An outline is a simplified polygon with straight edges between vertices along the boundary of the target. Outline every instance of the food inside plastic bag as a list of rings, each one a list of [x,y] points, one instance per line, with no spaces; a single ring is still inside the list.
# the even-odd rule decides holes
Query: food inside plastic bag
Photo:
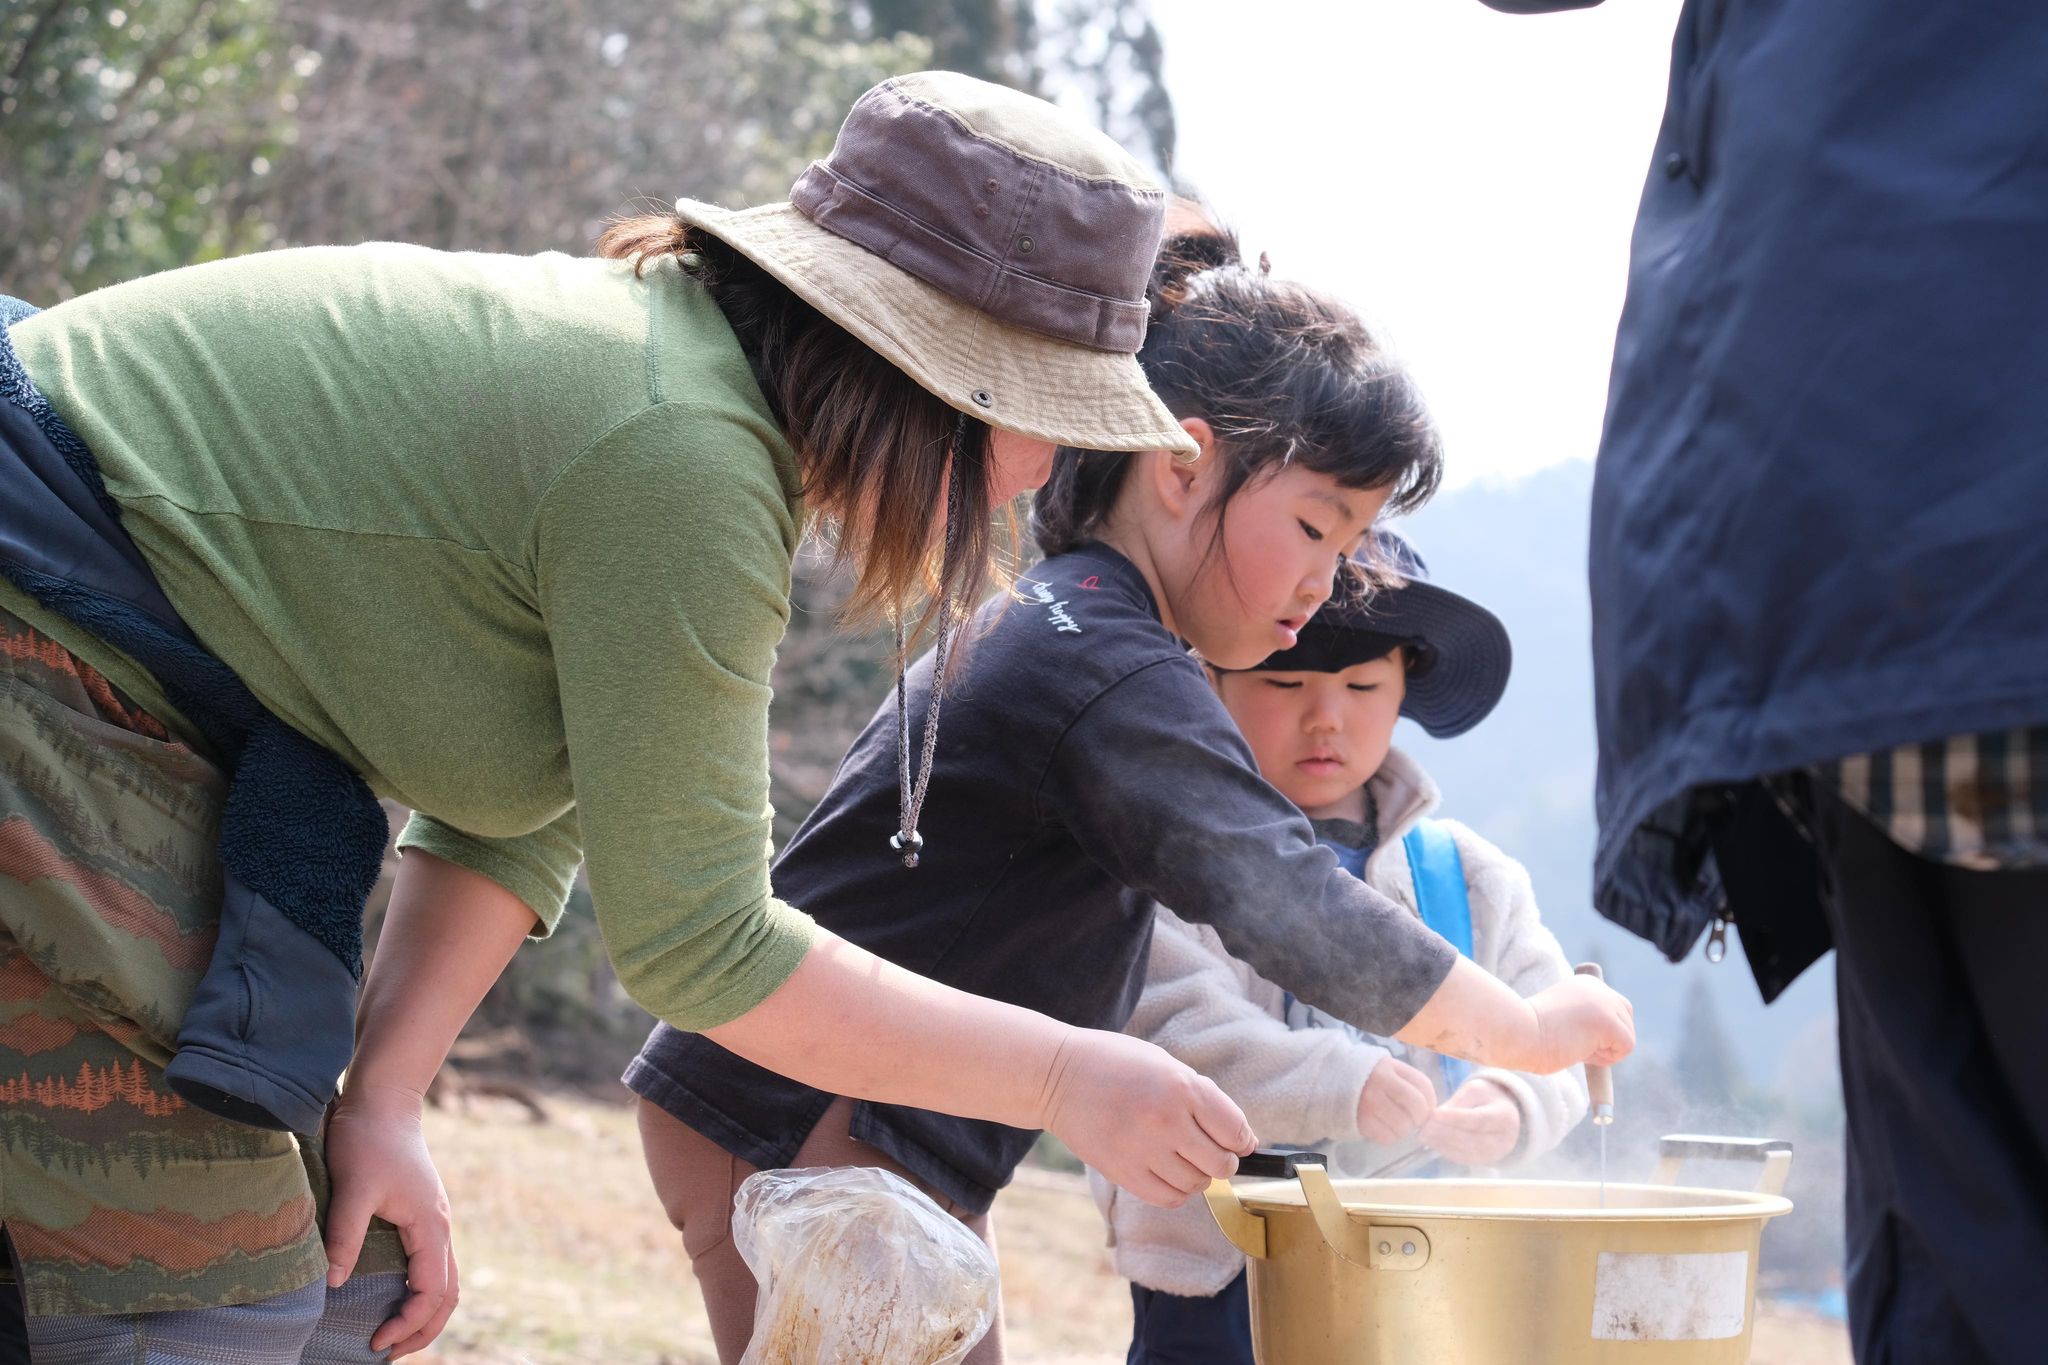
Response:
[[[988,1330],[995,1316],[999,1282],[995,1256],[978,1237],[906,1180],[880,1168],[852,1167],[762,1171],[745,1180],[734,1197],[733,1234],[737,1249],[759,1284],[753,1335],[739,1365],[957,1365]]]

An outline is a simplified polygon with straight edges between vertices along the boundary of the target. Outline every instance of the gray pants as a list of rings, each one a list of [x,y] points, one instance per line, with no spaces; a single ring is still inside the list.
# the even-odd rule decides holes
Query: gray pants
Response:
[[[34,1365],[298,1365],[369,1365],[389,1358],[368,1348],[371,1334],[395,1313],[407,1291],[401,1274],[358,1274],[338,1289],[328,1290],[323,1281],[283,1295],[245,1305],[127,1315],[28,1317],[25,1326]]]

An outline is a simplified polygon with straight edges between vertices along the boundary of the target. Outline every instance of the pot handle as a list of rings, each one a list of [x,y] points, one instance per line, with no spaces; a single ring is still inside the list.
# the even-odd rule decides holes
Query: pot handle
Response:
[[[1302,1165],[1326,1166],[1328,1157],[1323,1153],[1311,1150],[1284,1150],[1263,1149],[1239,1158],[1237,1177],[1271,1179],[1295,1179]]]
[[[1326,1156],[1312,1151],[1260,1151],[1240,1159],[1238,1175],[1260,1178],[1298,1180],[1307,1206],[1326,1244],[1342,1259],[1365,1270],[1418,1270],[1428,1263],[1431,1251],[1427,1236],[1417,1227],[1361,1223],[1348,1215],[1328,1176]],[[1247,1255],[1261,1260],[1268,1256],[1267,1219],[1246,1209],[1226,1179],[1216,1179],[1204,1193],[1213,1217],[1228,1239]]]
[[[1674,1134],[1661,1137],[1658,1164],[1651,1177],[1651,1184],[1675,1185],[1683,1163],[1689,1159],[1756,1161],[1760,1168],[1753,1188],[1755,1192],[1770,1195],[1781,1194],[1789,1176],[1794,1145],[1786,1140],[1689,1134]]]
[[[1266,1219],[1244,1207],[1227,1178],[1215,1178],[1205,1192],[1205,1200],[1216,1223],[1229,1241],[1248,1256],[1263,1260],[1267,1255]],[[1261,1150],[1239,1158],[1238,1177],[1280,1179],[1294,1178],[1302,1164],[1322,1165],[1326,1159],[1322,1153]]]

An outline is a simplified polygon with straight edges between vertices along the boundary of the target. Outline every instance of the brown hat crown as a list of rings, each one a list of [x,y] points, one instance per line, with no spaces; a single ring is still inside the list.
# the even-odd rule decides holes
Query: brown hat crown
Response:
[[[1147,315],[1145,293],[1166,209],[1166,195],[1117,143],[1038,99],[957,73],[927,72],[893,78],[867,91],[848,114],[830,155],[806,169],[791,191],[790,203],[819,227],[854,242],[958,301],[1009,325],[1098,350],[1135,354],[1143,341]]]

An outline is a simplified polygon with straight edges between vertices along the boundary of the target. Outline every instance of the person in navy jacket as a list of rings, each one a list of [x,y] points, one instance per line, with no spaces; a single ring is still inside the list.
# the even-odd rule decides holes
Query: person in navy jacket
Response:
[[[1733,922],[1767,1000],[1834,946],[1848,1127],[1848,1274],[1852,1334],[1859,1361],[2030,1362],[2042,1358],[2035,1293],[2048,1258],[2048,998],[2035,981],[2048,936],[2048,427],[2048,6],[1923,4],[1915,0],[1687,0],[1677,25],[1668,102],[1640,207],[1595,484],[1590,563],[1599,744],[1598,908],[1677,958]],[[1579,8],[1545,0],[1487,0],[1498,10]]]

